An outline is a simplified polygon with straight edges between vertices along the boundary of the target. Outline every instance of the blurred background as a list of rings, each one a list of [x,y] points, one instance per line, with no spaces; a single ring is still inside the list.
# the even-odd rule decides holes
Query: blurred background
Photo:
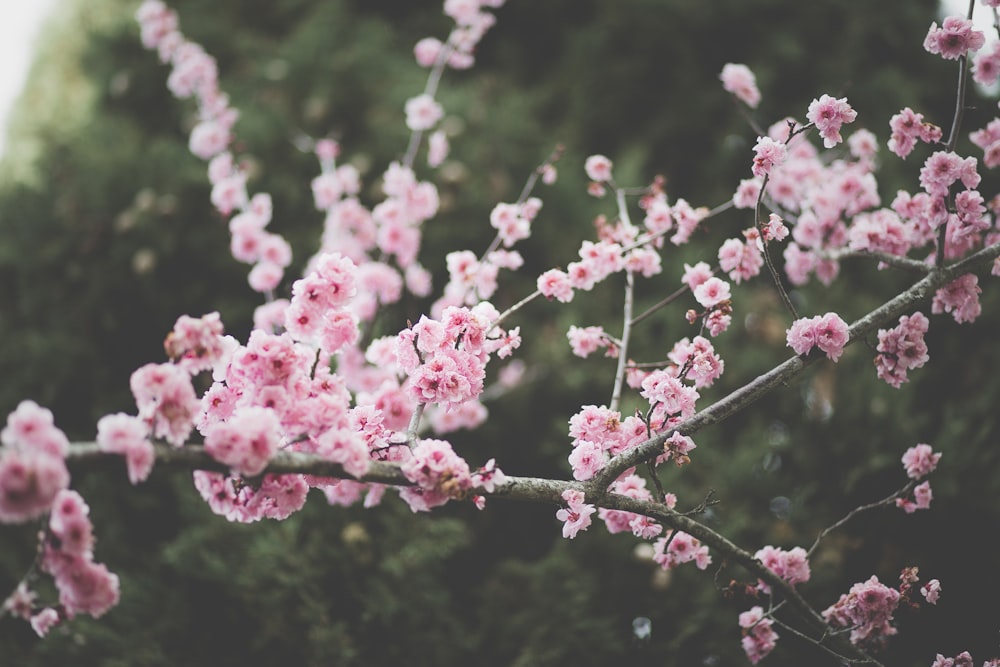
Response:
[[[288,521],[242,527],[213,516],[192,490],[189,474],[161,470],[134,490],[119,467],[73,479],[90,504],[98,542],[96,557],[122,576],[122,604],[97,622],[82,617],[40,642],[25,622],[0,620],[0,663],[15,665],[518,665],[745,665],[736,616],[756,602],[719,590],[747,574],[717,557],[707,574],[686,566],[666,576],[644,555],[636,539],[595,526],[572,542],[561,539],[554,507],[490,503],[484,513],[464,504],[417,516],[393,498],[375,510],[331,508],[318,496]],[[671,197],[710,207],[725,202],[748,171],[755,136],[717,80],[724,63],[741,61],[755,70],[764,99],[754,117],[765,126],[786,116],[804,117],[809,101],[823,93],[846,97],[881,144],[880,192],[886,204],[900,188],[914,191],[922,154],[904,163],[885,150],[889,116],[908,105],[948,130],[954,105],[955,68],[920,47],[939,6],[932,0],[884,0],[879,3],[663,0],[510,2],[478,50],[475,69],[447,73],[440,92],[453,152],[437,178],[443,209],[426,228],[424,262],[444,284],[443,255],[454,249],[483,250],[492,236],[487,217],[495,202],[515,200],[526,177],[561,142],[567,148],[557,185],[535,191],[545,201],[531,239],[519,246],[528,264],[516,275],[505,275],[495,303],[503,309],[532,290],[538,272],[571,261],[598,214],[613,214],[611,202],[587,197],[582,159],[595,152],[612,157],[618,182],[642,186],[661,174]],[[53,0],[54,12],[40,32],[26,86],[10,115],[0,180],[0,415],[28,397],[50,408],[72,440],[93,440],[100,415],[134,409],[127,378],[138,365],[163,360],[162,341],[178,316],[220,310],[228,332],[245,341],[259,297],[245,285],[246,268],[229,257],[227,225],[211,208],[205,165],[186,150],[194,105],[171,98],[165,85],[168,69],[140,45],[132,0]],[[883,497],[906,482],[898,459],[909,446],[926,441],[943,453],[930,512],[876,511],[832,535],[812,560],[813,579],[800,590],[821,610],[871,573],[895,586],[901,567],[915,565],[944,586],[938,606],[896,613],[900,632],[883,655],[887,665],[929,665],[935,656],[969,650],[979,662],[1000,653],[995,535],[1000,524],[998,296],[986,278],[981,319],[971,326],[934,316],[928,338],[932,362],[897,391],[876,380],[870,350],[853,345],[836,366],[825,361],[748,411],[698,434],[693,465],[661,476],[686,509],[714,490],[718,502],[703,519],[745,548],[809,546],[819,531],[857,506]],[[309,192],[317,161],[292,145],[297,134],[335,137],[365,179],[367,203],[377,201],[377,176],[406,149],[403,102],[423,89],[425,72],[413,64],[412,44],[450,29],[437,0],[275,0],[268,2],[174,0],[184,33],[218,59],[222,87],[240,113],[236,149],[252,162],[251,192],[271,192],[276,207],[272,228],[293,243],[299,268],[317,247],[322,221]],[[567,420],[582,405],[609,401],[614,361],[572,358],[564,333],[570,324],[620,327],[621,281],[612,281],[568,305],[534,303],[520,320],[525,343],[517,355],[537,371],[530,382],[491,403],[488,424],[450,439],[472,463],[494,456],[508,474],[569,477]],[[704,406],[785,358],[786,315],[766,280],[735,288],[734,326],[716,341],[727,373],[702,399]],[[855,261],[830,288],[812,284],[794,292],[804,314],[837,311],[850,322],[910,283],[911,277]],[[689,247],[665,254],[663,275],[639,281],[638,310],[677,288],[684,263],[705,258],[751,222],[745,211],[714,218]],[[678,338],[692,334],[680,304],[645,322],[636,332],[635,357],[660,360]],[[35,526],[0,527],[0,596],[11,590],[33,560]],[[837,664],[788,632],[765,665]],[[977,98],[965,121],[970,132],[996,116],[995,99]],[[382,320],[391,334],[428,306],[412,299]],[[649,619],[650,637],[636,637],[634,620]],[[996,193],[996,175],[986,174],[982,191]],[[964,137],[959,150],[979,155]]]

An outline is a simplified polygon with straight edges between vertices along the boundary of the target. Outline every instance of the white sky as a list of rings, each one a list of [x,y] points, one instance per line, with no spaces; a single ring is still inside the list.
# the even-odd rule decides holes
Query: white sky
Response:
[[[0,0],[0,154],[3,153],[6,133],[4,130],[10,108],[20,93],[29,67],[33,43],[41,22],[55,4],[55,0]]]

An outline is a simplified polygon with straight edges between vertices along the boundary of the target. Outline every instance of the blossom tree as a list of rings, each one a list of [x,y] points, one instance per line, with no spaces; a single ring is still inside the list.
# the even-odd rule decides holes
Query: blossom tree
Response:
[[[112,563],[103,564],[85,498],[71,487],[73,468],[95,459],[123,457],[130,483],[141,484],[159,465],[192,472],[193,486],[213,512],[232,522],[282,521],[301,509],[312,494],[340,506],[403,502],[413,513],[468,502],[483,511],[504,500],[526,501],[553,515],[553,529],[578,542],[594,529],[633,534],[661,570],[703,570],[739,567],[742,573],[720,588],[745,603],[730,637],[755,665],[790,636],[845,664],[882,664],[878,654],[897,633],[896,613],[934,604],[949,591],[946,571],[926,578],[915,562],[888,582],[871,573],[834,600],[811,600],[806,587],[820,564],[811,559],[828,537],[860,515],[887,507],[896,522],[933,507],[930,475],[948,460],[928,444],[900,443],[900,482],[798,546],[740,546],[706,520],[715,498],[680,498],[663,480],[698,465],[697,435],[756,403],[817,364],[837,364],[849,346],[867,347],[878,379],[897,389],[931,360],[925,337],[937,318],[972,324],[980,315],[982,286],[1000,272],[1000,199],[981,189],[984,170],[996,166],[1000,119],[971,131],[963,125],[969,77],[988,86],[1000,76],[1000,61],[970,21],[975,10],[997,12],[994,0],[929,26],[923,55],[957,61],[956,109],[948,133],[908,107],[889,119],[885,157],[876,133],[862,128],[849,99],[817,90],[811,104],[761,128],[752,114],[764,97],[749,66],[731,63],[720,71],[720,97],[731,94],[757,137],[730,199],[710,207],[690,203],[655,176],[638,185],[620,182],[613,155],[592,154],[581,164],[567,164],[562,145],[551,146],[513,201],[496,202],[484,223],[496,232],[485,248],[456,248],[445,257],[446,283],[434,286],[432,267],[421,264],[422,239],[442,206],[436,181],[451,149],[439,90],[448,71],[473,68],[477,47],[502,15],[503,0],[445,0],[448,35],[424,38],[413,47],[415,67],[427,70],[425,85],[399,110],[410,140],[379,177],[379,199],[368,202],[361,174],[329,136],[300,140],[316,158],[317,173],[307,188],[323,221],[320,242],[301,276],[290,276],[292,245],[269,227],[276,208],[269,192],[253,192],[251,170],[238,151],[239,111],[225,92],[225,74],[205,48],[185,37],[179,16],[162,0],[145,0],[136,15],[141,43],[168,67],[167,88],[197,113],[188,148],[206,164],[211,206],[227,221],[232,259],[248,265],[247,284],[261,299],[247,340],[227,335],[220,313],[181,315],[164,340],[165,360],[148,362],[130,376],[136,410],[101,417],[92,443],[70,443],[49,410],[27,399],[10,414],[0,437],[0,522],[39,524],[38,556],[22,582],[4,599],[3,614],[26,620],[40,637],[84,614],[98,618],[115,608],[121,589]],[[524,379],[517,352],[531,343],[538,324],[524,316],[526,304],[545,301],[553,313],[570,301],[587,299],[599,283],[621,292],[621,322],[573,324],[565,333],[569,349],[582,360],[598,352],[614,360],[604,403],[579,406],[567,415],[564,477],[505,474],[503,450],[460,453],[447,438],[458,429],[475,429],[489,419],[488,402]],[[575,260],[538,272],[532,293],[504,296],[504,277],[525,269],[524,249],[537,225],[547,225],[543,191],[566,169],[581,169],[590,181],[585,193],[603,208],[592,238],[574,239]],[[749,308],[734,296],[737,285],[765,284],[782,304],[788,358],[754,376],[730,381],[736,388],[710,400],[738,347],[721,335]],[[829,286],[852,261],[914,276],[910,284],[865,313],[803,312],[792,291],[814,280]],[[663,358],[636,345],[636,330],[655,313],[685,327]],[[877,181],[880,160],[922,161],[916,179],[889,199]],[[642,282],[666,274],[676,289],[643,308],[637,296]],[[406,294],[429,300],[420,317],[387,323]],[[711,238],[712,251],[692,263],[680,259],[695,236]],[[926,664],[972,664],[967,653]]]

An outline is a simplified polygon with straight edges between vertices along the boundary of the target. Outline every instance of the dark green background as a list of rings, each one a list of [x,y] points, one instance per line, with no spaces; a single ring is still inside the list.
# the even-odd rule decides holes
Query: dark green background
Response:
[[[572,542],[561,539],[553,507],[490,503],[485,513],[462,505],[415,517],[394,498],[375,510],[329,508],[319,496],[290,521],[240,527],[212,515],[191,490],[189,475],[160,470],[135,490],[114,461],[105,474],[80,471],[73,480],[90,502],[99,542],[96,557],[122,576],[122,604],[97,623],[82,618],[40,643],[25,623],[0,621],[0,663],[16,665],[234,665],[238,664],[407,665],[741,665],[737,616],[754,602],[727,598],[716,588],[746,574],[717,560],[707,574],[686,565],[666,581],[634,554],[635,539],[595,527]],[[753,67],[765,99],[755,117],[765,125],[788,115],[803,117],[809,101],[823,93],[846,96],[881,143],[881,193],[886,204],[898,188],[914,190],[923,148],[904,164],[885,150],[889,115],[908,105],[947,129],[954,104],[955,67],[920,48],[936,7],[928,1],[631,0],[624,2],[510,0],[479,50],[473,71],[447,73],[439,97],[450,114],[453,154],[441,188],[442,213],[426,227],[425,262],[443,285],[443,255],[452,249],[486,247],[492,204],[515,199],[526,176],[559,142],[567,146],[557,186],[537,190],[546,203],[523,250],[529,266],[517,276],[506,276],[495,302],[503,308],[530,291],[537,272],[571,261],[597,215],[614,209],[584,195],[583,158],[598,151],[613,158],[619,181],[640,186],[662,173],[670,195],[711,207],[726,200],[749,167],[754,136],[716,78],[726,61]],[[229,332],[245,340],[257,297],[245,285],[246,268],[229,258],[226,226],[209,204],[205,166],[185,148],[194,107],[169,97],[165,67],[139,45],[131,1],[66,2],[61,24],[50,26],[12,133],[0,198],[0,415],[28,396],[49,407],[72,439],[91,440],[101,414],[133,410],[127,376],[143,362],[162,359],[162,339],[178,315],[220,310]],[[869,514],[833,536],[813,561],[813,578],[801,591],[821,609],[873,572],[890,584],[907,564],[944,584],[939,606],[898,614],[900,632],[884,657],[890,665],[921,665],[968,648],[979,662],[996,654],[1000,620],[994,539],[998,524],[997,298],[987,277],[982,320],[964,327],[935,316],[928,339],[932,363],[897,392],[875,379],[870,351],[854,345],[836,366],[825,362],[748,411],[698,435],[693,465],[662,477],[689,508],[714,488],[718,501],[707,521],[745,547],[809,545],[818,531],[857,505],[882,497],[904,482],[899,456],[922,440],[944,452],[932,510],[906,517],[892,509]],[[223,88],[240,111],[237,149],[254,160],[251,189],[273,194],[276,230],[293,243],[297,268],[314,251],[322,221],[308,193],[316,162],[290,143],[297,132],[335,136],[364,176],[369,204],[378,196],[370,183],[405,148],[402,103],[422,89],[424,73],[412,63],[412,44],[449,28],[437,1],[175,1],[184,33],[218,58]],[[521,320],[525,345],[517,354],[538,369],[534,381],[491,405],[492,421],[475,433],[456,435],[455,446],[475,464],[494,456],[508,474],[568,477],[566,421],[583,404],[608,402],[613,362],[571,358],[564,334],[571,323],[619,328],[620,278],[566,305],[534,303]],[[786,317],[765,279],[736,289],[734,327],[717,341],[727,374],[703,399],[704,405],[784,359]],[[808,286],[794,294],[805,313],[838,312],[851,321],[907,285],[908,277],[849,262],[834,287]],[[747,213],[730,212],[712,221],[687,249],[665,253],[665,273],[639,285],[638,309],[676,288],[683,263],[713,256],[720,241],[748,225]],[[636,358],[657,360],[689,330],[680,305],[636,330]],[[34,527],[0,527],[0,593],[10,590],[32,560]],[[771,665],[836,664],[784,631]],[[411,299],[379,321],[385,334],[395,332],[427,306]],[[965,121],[971,131],[992,119],[996,102],[983,99]],[[652,618],[651,641],[634,642],[630,624],[637,615]],[[151,270],[135,271],[135,258],[154,256]],[[771,512],[780,497],[788,500],[788,512]]]

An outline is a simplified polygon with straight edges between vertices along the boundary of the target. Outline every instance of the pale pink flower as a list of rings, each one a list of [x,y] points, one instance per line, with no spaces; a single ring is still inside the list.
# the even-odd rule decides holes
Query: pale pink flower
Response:
[[[938,579],[932,579],[924,584],[920,589],[921,594],[929,604],[936,604],[940,596],[941,586]]]
[[[741,644],[748,658],[752,664],[756,664],[774,650],[779,635],[773,630],[773,621],[769,618],[765,618],[763,607],[755,606],[749,610],[739,615],[739,625],[742,629],[743,635]]]
[[[102,451],[125,456],[129,479],[133,485],[148,478],[155,461],[155,452],[148,438],[148,426],[140,418],[122,413],[103,416],[97,423],[97,443]]]
[[[583,327],[583,328],[571,325],[567,333],[567,337],[570,343],[574,355],[584,358],[603,347],[607,346],[609,342],[602,327],[597,326]]]
[[[966,274],[936,291],[932,303],[932,313],[937,314],[949,312],[957,323],[973,322],[981,313],[981,306],[979,300],[981,289],[978,285],[978,277],[973,274]]]
[[[414,47],[414,53],[415,59],[419,66],[424,67],[429,67],[433,66],[439,57],[443,45],[441,41],[432,37],[420,39]]]
[[[406,119],[406,124],[409,129],[415,131],[421,131],[430,129],[443,117],[444,113],[443,109],[439,103],[435,101],[433,97],[427,94],[421,94],[408,100],[405,105]]]
[[[600,471],[606,465],[606,456],[602,447],[599,443],[581,440],[576,442],[574,447],[568,459],[573,471],[574,479],[582,481],[590,479]]]
[[[584,503],[584,492],[575,490],[566,490],[561,494],[568,506],[557,510],[556,518],[563,522],[563,537],[573,539],[580,531],[585,530],[590,526],[592,521],[591,516],[596,510],[593,505]]]
[[[725,90],[735,96],[750,107],[755,108],[760,104],[761,96],[753,72],[744,64],[726,63],[719,76]]]
[[[765,136],[763,137],[758,137],[754,150],[755,154],[752,165],[752,173],[757,177],[763,177],[769,174],[775,166],[780,166],[787,158],[787,149],[785,145],[769,137]]]
[[[60,619],[58,611],[51,607],[46,607],[30,617],[30,623],[32,628],[39,637],[45,637],[51,629],[59,623]]]
[[[899,592],[880,583],[877,577],[873,575],[869,580],[853,585],[847,594],[842,595],[838,602],[826,609],[822,614],[824,619],[834,628],[851,629],[850,640],[853,644],[860,646],[875,645],[881,640],[895,634],[898,630],[892,625],[893,615],[901,598]]]
[[[919,480],[934,471],[941,457],[941,453],[934,453],[931,447],[926,444],[919,444],[908,449],[903,455],[902,460],[904,466],[908,477],[915,480]]]
[[[589,156],[585,162],[585,171],[587,175],[592,181],[600,183],[610,181],[612,176],[612,161],[605,156],[597,154]]]
[[[981,48],[985,43],[985,36],[982,31],[974,30],[972,21],[957,16],[950,16],[945,18],[941,27],[937,26],[936,22],[932,23],[923,45],[926,50],[933,54],[938,54],[945,59],[958,59],[966,55],[967,51],[975,51]]]
[[[807,119],[814,124],[822,137],[826,148],[831,148],[842,141],[840,130],[843,124],[853,122],[856,118],[857,114],[847,102],[845,98],[836,99],[824,94],[819,99],[815,99],[810,103],[807,115]]]

